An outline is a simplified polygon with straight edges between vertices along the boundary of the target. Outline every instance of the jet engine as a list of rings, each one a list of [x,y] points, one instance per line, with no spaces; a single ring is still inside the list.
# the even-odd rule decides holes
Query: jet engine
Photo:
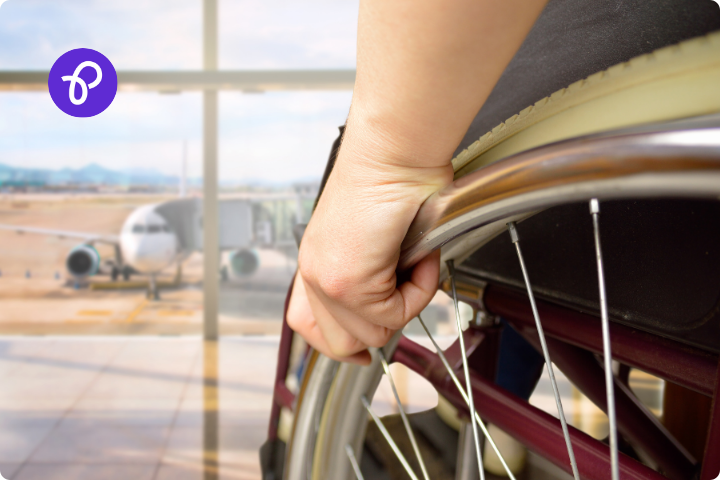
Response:
[[[229,259],[230,268],[235,276],[240,277],[247,277],[253,274],[258,269],[260,261],[256,252],[248,249],[241,249],[230,254]]]
[[[77,278],[82,278],[94,275],[98,272],[101,262],[101,258],[97,251],[93,246],[85,244],[81,244],[71,250],[66,259],[66,267],[70,274]]]

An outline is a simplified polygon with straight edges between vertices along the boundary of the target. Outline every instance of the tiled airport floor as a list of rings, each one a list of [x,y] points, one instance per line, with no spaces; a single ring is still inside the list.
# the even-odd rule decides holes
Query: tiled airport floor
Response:
[[[199,337],[91,337],[36,337],[0,336],[0,473],[9,480],[190,480],[261,479],[257,453],[266,436],[278,342],[278,336],[225,337],[218,343],[203,343]],[[568,422],[599,439],[607,435],[607,418],[572,386],[560,372],[556,372]],[[438,397],[426,379],[395,364],[392,368],[399,395],[411,413],[434,407]],[[658,410],[662,393],[662,382],[635,371],[630,381],[648,406]],[[397,407],[389,385],[384,378],[372,403],[379,415],[396,414]],[[556,416],[549,380],[544,374],[530,402]],[[562,477],[548,463],[531,456],[525,478],[540,479]],[[453,342],[452,335],[437,337],[443,347]],[[427,339],[412,335],[412,339],[426,344]]]
[[[239,479],[259,479],[258,449],[266,436],[278,337],[235,337],[224,339],[217,344],[205,344],[196,337],[163,338],[159,337],[2,337],[0,341],[0,474],[11,480],[59,479],[92,480],[132,480]],[[218,471],[218,476],[206,476],[205,471]]]

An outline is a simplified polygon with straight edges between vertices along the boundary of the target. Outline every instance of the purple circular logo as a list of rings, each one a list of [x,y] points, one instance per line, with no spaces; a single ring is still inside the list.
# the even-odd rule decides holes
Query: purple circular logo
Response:
[[[67,114],[76,117],[91,117],[97,115],[107,109],[114,99],[117,91],[117,75],[114,67],[107,57],[94,50],[85,48],[80,48],[66,52],[55,61],[49,73],[48,84],[50,96],[58,108]]]

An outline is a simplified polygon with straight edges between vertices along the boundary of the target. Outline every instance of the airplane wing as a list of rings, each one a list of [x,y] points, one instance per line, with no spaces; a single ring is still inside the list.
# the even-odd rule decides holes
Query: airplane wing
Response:
[[[223,194],[219,199],[219,201],[228,200],[247,200],[253,203],[277,201],[302,200],[315,200],[317,197],[317,192],[311,193],[302,193],[298,194],[288,193],[257,193],[252,192],[248,193],[239,193]]]
[[[27,227],[18,225],[0,224],[0,230],[5,230],[14,231],[19,234],[30,233],[51,236],[55,236],[61,238],[73,238],[82,240],[88,242],[96,242],[116,245],[119,243],[119,239],[117,235],[100,234],[83,232],[58,230],[33,227]]]

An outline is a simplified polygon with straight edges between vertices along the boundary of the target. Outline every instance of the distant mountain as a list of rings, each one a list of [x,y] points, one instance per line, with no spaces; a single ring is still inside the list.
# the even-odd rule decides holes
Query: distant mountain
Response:
[[[78,169],[64,168],[58,170],[23,168],[0,164],[0,186],[7,185],[44,185],[51,186],[88,185],[133,186],[141,185],[148,186],[174,186],[179,184],[179,176],[166,175],[153,169],[143,168],[136,168],[118,171],[109,169],[95,163],[92,163]],[[198,179],[188,179],[190,184],[198,184]]]
[[[74,187],[95,186],[122,186],[177,187],[179,183],[179,175],[166,175],[153,168],[136,167],[120,170],[112,170],[95,163],[89,164],[77,169],[63,168],[57,170],[16,167],[0,163],[0,187],[16,186],[59,187],[70,186]],[[319,184],[319,178],[309,176],[292,181],[283,181],[279,182],[260,178],[249,178],[241,180],[235,180],[219,179],[219,185],[224,188],[248,187],[252,188],[265,189],[291,188],[298,184]],[[187,186],[192,187],[201,187],[203,178],[192,177],[187,179]]]

